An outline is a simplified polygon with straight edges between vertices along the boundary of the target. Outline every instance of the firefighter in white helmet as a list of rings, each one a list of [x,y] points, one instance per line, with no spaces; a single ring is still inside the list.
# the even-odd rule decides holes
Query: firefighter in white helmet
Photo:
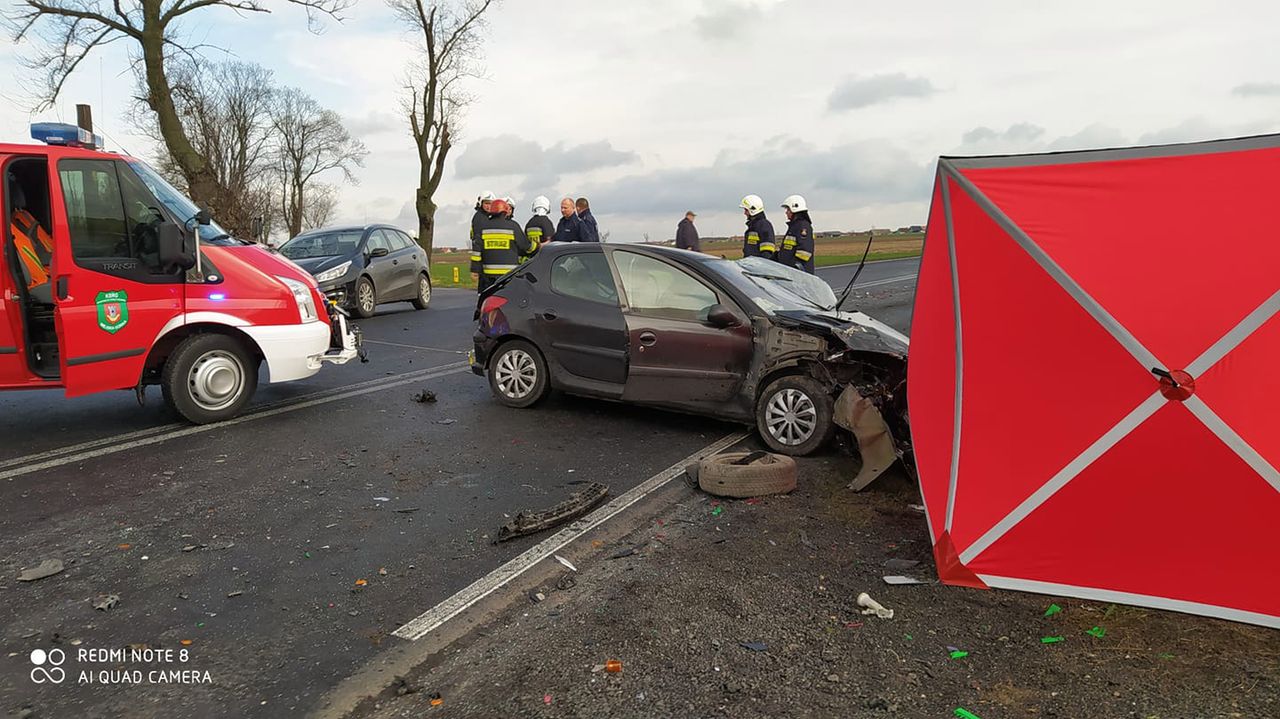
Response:
[[[477,235],[477,228],[480,223],[487,219],[491,203],[497,198],[494,192],[487,190],[478,195],[476,200],[475,211],[471,220],[470,243],[474,246]],[[478,263],[482,260],[479,252],[473,251],[472,255],[470,259],[473,264]]]
[[[764,214],[764,201],[757,195],[748,195],[742,199],[740,204],[747,218],[744,236],[743,257],[762,257],[766,259],[773,259],[777,251],[774,228]]]
[[[526,224],[525,231],[532,248],[531,252],[536,251],[539,246],[554,240],[555,228],[548,215],[551,207],[549,199],[544,196],[538,196],[533,201],[531,209],[532,215]]]
[[[813,228],[805,200],[801,195],[790,195],[782,203],[788,222],[786,232],[776,258],[779,263],[814,274],[815,270],[814,261],[814,245]]]

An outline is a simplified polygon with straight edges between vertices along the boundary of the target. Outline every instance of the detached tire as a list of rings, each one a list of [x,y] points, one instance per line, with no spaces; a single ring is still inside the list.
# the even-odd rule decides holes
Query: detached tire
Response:
[[[419,276],[416,295],[412,302],[413,307],[417,310],[425,310],[429,305],[431,300],[432,290],[431,280],[427,274],[424,273]]]
[[[488,377],[493,395],[504,405],[514,408],[530,408],[546,397],[550,389],[547,365],[536,347],[522,340],[512,340],[501,345],[488,362]]]
[[[787,375],[771,382],[759,396],[756,409],[756,423],[758,432],[765,444],[773,451],[792,456],[805,456],[819,449],[833,437],[836,428],[833,420],[834,402],[831,392],[815,379],[802,375]]]
[[[797,469],[795,460],[788,456],[762,452],[737,452],[718,455],[702,461],[697,472],[697,479],[700,489],[714,495],[735,498],[747,498],[774,494],[787,493],[795,489],[797,480]],[[761,456],[745,464],[741,464],[754,454]]]
[[[366,319],[374,316],[378,303],[376,290],[371,280],[367,277],[361,276],[357,282],[354,291],[355,295],[352,302],[352,306],[355,313],[359,318]]]
[[[238,339],[220,334],[199,334],[187,338],[179,344],[165,362],[161,377],[162,391],[167,404],[177,413],[194,424],[206,424],[233,418],[241,412],[256,390],[258,367],[258,361]]]

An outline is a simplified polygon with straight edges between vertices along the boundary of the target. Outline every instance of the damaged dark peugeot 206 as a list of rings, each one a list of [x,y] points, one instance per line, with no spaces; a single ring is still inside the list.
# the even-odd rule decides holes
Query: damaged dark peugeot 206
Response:
[[[580,395],[706,415],[755,425],[769,448],[790,455],[808,455],[829,441],[840,426],[856,437],[864,465],[853,486],[860,488],[910,451],[905,386],[908,338],[860,312],[843,312],[830,286],[818,278],[757,257],[731,261],[659,246],[576,244],[546,246],[533,259],[503,277],[481,297],[472,370],[488,377],[494,396],[507,407],[531,407],[554,389]]]

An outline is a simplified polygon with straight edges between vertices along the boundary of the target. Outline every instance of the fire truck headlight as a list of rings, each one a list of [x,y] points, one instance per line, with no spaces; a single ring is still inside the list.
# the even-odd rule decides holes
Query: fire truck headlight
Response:
[[[317,321],[318,316],[310,288],[304,283],[295,279],[278,276],[276,278],[284,284],[291,292],[299,310],[301,322],[305,323]]]

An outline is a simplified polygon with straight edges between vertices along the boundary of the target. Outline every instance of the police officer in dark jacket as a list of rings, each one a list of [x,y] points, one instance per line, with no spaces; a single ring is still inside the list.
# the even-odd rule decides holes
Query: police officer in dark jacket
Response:
[[[813,274],[815,273],[814,258],[815,249],[812,225],[804,198],[799,195],[791,195],[784,200],[782,206],[785,211],[788,222],[787,229],[776,259],[782,264]]]
[[[579,241],[586,242],[600,242],[599,232],[597,222],[595,218],[590,211],[589,202],[586,197],[579,197],[575,204],[579,220],[581,224],[581,237]]]
[[[675,244],[676,248],[689,250],[697,252],[700,251],[700,241],[698,233],[694,224],[694,219],[697,215],[692,211],[687,211],[685,217],[678,224],[676,235]]]
[[[532,248],[531,253],[536,251],[542,245],[555,239],[555,228],[548,216],[550,207],[549,199],[544,196],[539,196],[534,199],[532,206],[532,214],[525,227],[525,232]]]
[[[471,270],[477,277],[478,291],[482,292],[487,289],[500,277],[518,266],[522,258],[531,254],[532,248],[522,228],[509,217],[507,203],[503,200],[495,200],[490,203],[490,210],[478,226],[473,240]]]
[[[762,198],[756,195],[749,195],[743,198],[741,205],[747,218],[746,229],[744,236],[743,257],[762,257],[766,259],[773,259],[777,251],[774,228],[769,220],[765,216]]]
[[[566,197],[561,200],[560,209],[563,217],[558,221],[555,231],[556,242],[575,242],[582,241],[582,224],[576,213],[575,201],[571,198]]]

